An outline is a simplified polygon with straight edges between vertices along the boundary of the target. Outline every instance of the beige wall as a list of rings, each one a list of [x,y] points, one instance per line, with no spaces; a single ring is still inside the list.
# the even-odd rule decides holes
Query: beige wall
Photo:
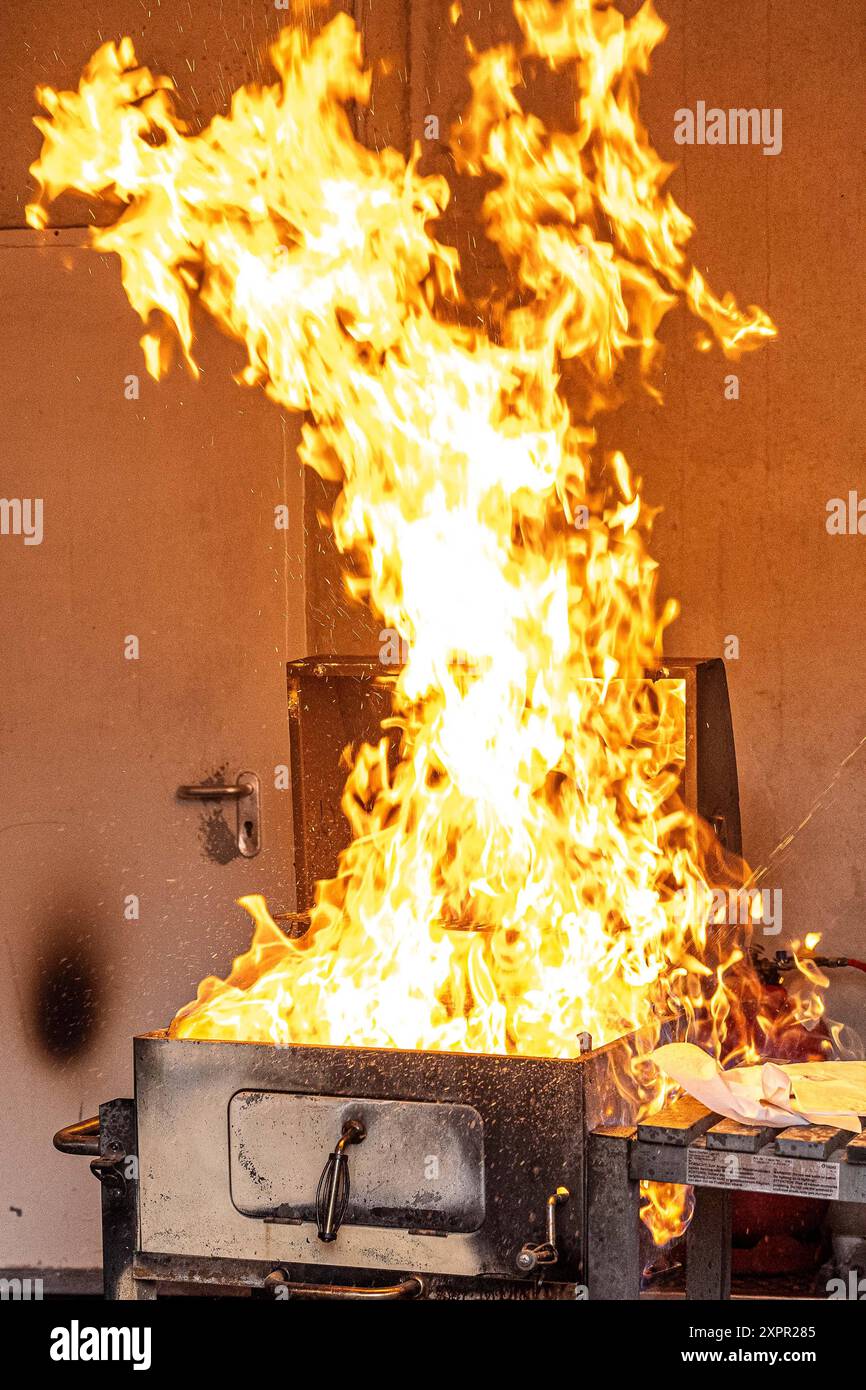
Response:
[[[223,0],[217,26],[212,7],[168,2],[145,11],[136,0],[107,0],[69,8],[31,0],[4,10],[0,27],[0,73],[6,104],[0,174],[0,291],[2,305],[2,495],[44,499],[45,536],[39,547],[0,537],[2,699],[0,703],[0,924],[0,1009],[6,1021],[0,1082],[0,1269],[99,1265],[99,1192],[87,1166],[53,1152],[49,1138],[60,1125],[93,1113],[102,1099],[131,1093],[131,1034],[164,1025],[207,973],[224,972],[249,939],[248,920],[233,903],[242,892],[263,891],[276,911],[295,906],[289,793],[275,786],[275,767],[288,761],[285,661],[317,648],[317,628],[305,611],[305,568],[318,577],[305,552],[304,485],[296,454],[299,424],[231,380],[240,352],[203,320],[199,326],[200,383],[176,368],[158,387],[143,372],[138,325],[121,289],[116,260],[84,250],[89,209],[72,199],[58,206],[45,237],[24,228],[24,207],[32,191],[26,168],[40,149],[32,90],[39,81],[69,87],[98,43],[131,32],[143,61],[179,77],[193,122],[206,121],[240,83],[257,78],[264,48],[283,20],[272,4]],[[263,788],[263,850],[253,861],[232,853],[233,814],[176,802],[178,783],[233,776],[242,769],[258,772]],[[365,139],[387,139],[401,119],[405,87],[398,65],[376,84],[375,109],[362,121]],[[400,32],[387,5],[377,5],[371,41],[388,47]],[[140,660],[124,660],[125,636],[140,638]],[[128,894],[141,900],[137,923],[123,917]],[[128,373],[140,377],[139,400],[123,396]],[[289,530],[274,527],[274,507],[288,504]]]
[[[175,782],[222,764],[274,765],[286,751],[281,662],[306,650],[374,650],[375,627],[344,603],[333,551],[314,518],[328,499],[315,478],[302,485],[294,459],[295,425],[227,379],[233,350],[215,334],[205,336],[206,376],[197,388],[179,373],[128,410],[117,378],[140,367],[134,324],[113,266],[83,253],[40,252],[28,233],[27,246],[0,250],[5,317],[3,492],[46,496],[46,543],[16,551],[3,538],[2,900],[4,1047],[1,1107],[7,1118],[0,1175],[0,1263],[88,1263],[98,1258],[97,1187],[83,1166],[45,1148],[52,1129],[129,1087],[129,1033],[162,1021],[206,969],[221,969],[246,938],[230,900],[251,885],[291,902],[287,807],[272,793],[266,810],[271,860],[218,865],[190,847],[196,816],[172,801]],[[691,352],[692,321],[678,313],[666,324],[665,409],[640,400],[605,424],[606,439],[623,445],[664,513],[656,528],[663,589],[682,597],[684,614],[668,638],[671,654],[720,655],[726,634],[740,637],[740,659],[729,664],[748,856],[758,863],[801,817],[866,728],[866,537],[827,537],[825,501],[866,485],[863,456],[864,284],[863,16],[859,0],[817,7],[808,0],[658,0],[672,31],[644,88],[644,112],[657,147],[681,165],[671,187],[698,225],[694,256],[715,287],[766,307],[779,323],[779,342],[736,367]],[[0,38],[5,127],[0,165],[0,226],[20,228],[38,139],[30,124],[34,83],[72,84],[99,41],[131,31],[144,61],[178,76],[196,120],[205,120],[235,86],[259,72],[258,54],[283,17],[268,0],[226,0],[218,7],[172,0],[145,8],[136,0],[23,0],[4,8]],[[829,949],[865,955],[866,755],[766,882],[783,888],[786,933],[822,929]],[[370,143],[421,138],[424,114],[437,113],[444,133],[465,97],[459,41],[440,26],[445,1],[357,0],[374,50],[397,58],[361,128]],[[701,99],[720,105],[782,106],[784,152],[674,146],[673,111]],[[47,979],[62,1000],[71,952],[74,992],[92,991],[99,1026],[73,1057],[52,1056],[41,1033]],[[510,30],[505,0],[465,6],[478,42]],[[468,256],[473,193],[459,182],[444,231]],[[151,906],[135,931],[118,922],[118,897],[144,883]],[[862,976],[833,986],[833,1012],[864,1018]],[[147,656],[133,672],[118,658],[118,636],[141,628]],[[284,494],[292,502],[293,532],[275,537],[268,514]],[[739,373],[741,400],[724,400],[723,376]],[[444,149],[426,148],[427,167],[450,168]],[[85,210],[69,203],[60,220],[80,224]]]
[[[0,710],[0,916],[3,1053],[0,1071],[0,1267],[98,1263],[98,1192],[86,1166],[52,1152],[49,1138],[60,1125],[95,1112],[100,1100],[131,1092],[131,1034],[165,1025],[204,974],[224,970],[250,933],[234,900],[245,891],[264,890],[277,909],[294,906],[290,796],[275,785],[274,765],[288,761],[284,662],[304,648],[302,498],[294,430],[261,398],[231,385],[237,351],[214,330],[201,332],[201,383],[178,370],[157,387],[142,371],[137,331],[111,259],[65,243],[81,239],[75,232],[39,246],[36,234],[0,233],[0,296],[3,302],[1,407],[3,496],[44,499],[44,538],[30,547],[18,536],[0,536],[2,691]],[[232,852],[233,815],[176,801],[179,783],[258,772],[263,788],[264,849],[251,861]],[[124,398],[126,374],[140,373],[140,399]],[[290,530],[274,529],[274,507],[288,504]],[[139,898],[139,920],[126,918],[127,895]],[[125,659],[125,642],[138,638],[138,660]]]
[[[698,226],[694,258],[717,290],[732,289],[742,303],[759,303],[771,313],[780,331],[776,343],[736,365],[691,351],[692,324],[685,314],[669,320],[664,409],[645,402],[628,410],[614,430],[647,479],[649,496],[664,506],[656,543],[665,591],[681,597],[684,615],[669,634],[668,649],[721,656],[726,634],[740,636],[740,659],[729,662],[746,847],[751,862],[761,865],[788,830],[798,825],[866,728],[866,536],[828,536],[826,501],[856,488],[866,498],[864,383],[866,379],[866,156],[862,128],[866,25],[860,0],[838,0],[831,6],[761,0],[670,0],[659,7],[672,28],[645,88],[644,112],[657,148],[680,166],[671,188]],[[820,930],[830,951],[866,956],[866,749],[828,802],[764,881],[783,892],[785,936]],[[701,99],[715,105],[783,108],[783,150],[773,158],[752,147],[676,146],[672,137],[674,112]],[[830,1008],[866,1031],[865,977],[850,971],[835,977]],[[732,370],[740,376],[740,400],[724,400],[723,377]]]
[[[86,1164],[54,1153],[49,1138],[60,1125],[94,1112],[102,1099],[131,1092],[131,1033],[165,1024],[205,972],[223,971],[249,938],[247,922],[233,900],[259,888],[277,908],[294,907],[290,796],[274,786],[274,766],[288,760],[284,662],[306,651],[303,587],[303,493],[296,451],[298,425],[231,381],[239,354],[222,336],[202,324],[200,384],[178,369],[158,387],[143,373],[137,325],[120,286],[116,261],[81,250],[82,232],[41,238],[28,231],[0,234],[3,362],[0,402],[3,495],[44,498],[46,538],[38,548],[2,537],[0,764],[0,934],[3,944],[0,1002],[5,1023],[0,1089],[0,1267],[99,1265],[99,1192]],[[235,83],[255,76],[257,48],[279,23],[273,8],[225,1],[220,32],[210,7],[127,3],[69,6],[33,3],[4,7],[0,46],[6,107],[0,177],[0,224],[18,229],[29,192],[26,167],[38,150],[31,89],[38,80],[69,85],[99,41],[131,31],[148,62],[181,68],[195,90],[194,115],[204,119]],[[179,782],[258,771],[263,787],[263,850],[253,861],[230,856],[233,819],[175,801]],[[85,209],[70,202],[56,219],[63,225],[86,221]],[[124,399],[124,376],[140,374],[140,400]],[[140,637],[140,660],[123,660],[125,635]],[[289,531],[274,529],[274,506],[289,505]],[[125,898],[140,898],[140,920],[124,919]]]

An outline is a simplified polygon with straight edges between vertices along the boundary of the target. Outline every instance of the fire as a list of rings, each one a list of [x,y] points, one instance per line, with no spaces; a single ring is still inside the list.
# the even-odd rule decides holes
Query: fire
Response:
[[[478,307],[465,298],[458,253],[435,238],[450,187],[392,149],[373,152],[355,140],[345,106],[370,96],[353,20],[341,13],[315,37],[289,26],[270,49],[277,81],[236,91],[228,113],[193,135],[175,114],[173,83],[138,65],[131,39],[105,44],[90,60],[77,93],[41,88],[43,151],[33,169],[41,190],[28,220],[45,225],[44,203],[70,188],[117,203],[117,220],[91,233],[93,247],[119,255],[126,294],[145,326],[142,345],[152,375],[166,371],[173,337],[194,373],[192,309],[201,306],[246,347],[244,378],[286,409],[305,412],[302,460],[343,487],[331,521],[339,549],[355,561],[348,587],[408,643],[408,659],[395,684],[389,736],[400,740],[400,765],[389,773],[385,740],[357,751],[343,799],[354,835],[331,880],[318,885],[310,929],[300,941],[283,935],[260,896],[241,900],[256,924],[251,945],[224,981],[209,977],[171,1025],[175,1036],[574,1056],[581,1030],[600,1042],[646,1027],[675,1007],[702,1018],[717,1049],[724,1041],[734,956],[719,963],[708,953],[706,915],[695,908],[708,879],[699,828],[677,791],[684,754],[683,695],[677,683],[643,678],[662,664],[662,636],[677,607],[656,605],[657,570],[647,545],[653,515],[623,454],[598,455],[593,417],[617,402],[616,376],[631,358],[651,391],[661,319],[680,302],[698,319],[700,348],[716,343],[731,359],[776,333],[765,312],[715,296],[685,254],[694,225],[664,188],[670,172],[639,122],[637,81],[667,30],[649,1],[628,21],[606,0],[514,0],[523,43],[469,54],[472,98],[451,142],[461,171],[485,179],[484,232],[500,251],[508,287]],[[551,131],[524,103],[533,61],[572,76],[577,94],[572,129]],[[662,1082],[637,1068],[644,1105],[658,1104]]]

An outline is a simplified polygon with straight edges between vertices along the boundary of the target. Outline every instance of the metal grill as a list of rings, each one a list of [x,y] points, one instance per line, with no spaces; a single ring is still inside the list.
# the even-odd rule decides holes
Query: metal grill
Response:
[[[686,1237],[686,1297],[693,1300],[717,1300],[731,1297],[731,1196],[740,1191],[866,1204],[866,1137],[827,1126],[797,1126],[782,1131],[725,1120],[689,1097],[685,1097],[638,1126],[596,1128],[590,1136],[588,1156],[588,1233],[590,1297],[597,1299],[633,1299],[639,1296],[641,1276],[639,1245],[639,1182],[643,1180],[692,1185],[695,1190],[695,1210]]]

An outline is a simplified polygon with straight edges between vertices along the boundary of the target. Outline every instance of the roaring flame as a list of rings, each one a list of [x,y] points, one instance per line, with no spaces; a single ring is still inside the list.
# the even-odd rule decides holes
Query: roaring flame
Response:
[[[41,189],[28,220],[45,225],[44,203],[69,188],[115,201],[121,215],[91,235],[93,247],[119,255],[125,292],[146,327],[142,343],[153,376],[167,369],[172,335],[194,373],[192,309],[198,303],[247,349],[243,376],[288,410],[305,412],[302,459],[342,488],[331,522],[339,549],[354,562],[349,588],[406,641],[409,657],[395,680],[390,736],[399,740],[399,764],[390,772],[386,739],[357,751],[342,801],[354,834],[332,880],[318,885],[309,931],[298,941],[285,936],[257,895],[241,900],[256,922],[252,944],[224,981],[209,977],[171,1025],[174,1036],[574,1056],[582,1030],[599,1042],[657,1024],[673,1006],[701,1019],[712,1046],[722,1047],[730,1010],[728,976],[743,952],[713,960],[700,899],[708,877],[698,824],[677,796],[684,755],[683,689],[677,681],[644,679],[662,665],[662,635],[677,607],[656,611],[656,566],[646,547],[652,516],[623,454],[598,455],[592,417],[618,400],[617,380],[631,358],[652,391],[660,320],[680,301],[699,320],[699,347],[713,340],[732,358],[775,334],[766,313],[715,297],[685,254],[694,225],[664,188],[670,173],[639,122],[637,80],[667,30],[649,1],[628,21],[606,0],[514,0],[523,43],[469,54],[472,98],[451,142],[461,173],[485,178],[484,231],[500,252],[507,286],[480,306],[466,302],[458,254],[434,236],[450,187],[389,147],[374,153],[355,140],[346,107],[370,96],[354,22],[341,13],[316,36],[286,27],[270,50],[277,82],[236,91],[228,114],[191,134],[175,113],[173,83],[138,66],[131,39],[104,45],[90,60],[77,93],[41,88],[43,151],[33,170]],[[552,131],[524,105],[527,68],[540,60],[574,84],[572,129]],[[636,1066],[642,1104],[658,1104],[663,1083]]]

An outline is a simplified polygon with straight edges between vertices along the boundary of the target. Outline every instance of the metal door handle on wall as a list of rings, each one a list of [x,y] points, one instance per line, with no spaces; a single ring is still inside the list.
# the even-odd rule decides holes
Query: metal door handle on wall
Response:
[[[250,859],[259,853],[261,846],[261,818],[259,777],[254,773],[242,772],[237,775],[235,784],[205,784],[183,785],[177,788],[177,796],[183,800],[205,801],[210,800],[234,800],[237,805],[237,843],[239,854]]]

